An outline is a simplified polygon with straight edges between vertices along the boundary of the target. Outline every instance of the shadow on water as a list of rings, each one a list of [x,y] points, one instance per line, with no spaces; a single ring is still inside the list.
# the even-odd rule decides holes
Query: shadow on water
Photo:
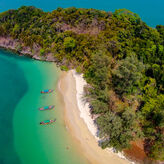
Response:
[[[16,62],[17,61],[12,60],[6,56],[7,52],[4,53],[4,51],[0,51],[0,124],[0,164],[19,164],[21,163],[14,147],[14,143],[13,122],[13,117],[15,108],[17,104],[26,92],[28,90],[28,86],[23,72]]]
[[[0,53],[1,57],[8,58],[10,58],[10,60],[17,60],[22,61],[31,62],[31,60],[35,60],[30,57],[26,55],[24,55],[18,54],[12,51],[13,50],[8,50],[1,48],[0,49]]]

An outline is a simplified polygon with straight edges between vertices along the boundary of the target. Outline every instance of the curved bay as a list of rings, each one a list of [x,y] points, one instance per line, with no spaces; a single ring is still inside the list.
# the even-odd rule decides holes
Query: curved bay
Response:
[[[54,63],[42,62],[25,57],[21,57],[10,52],[4,51],[0,51],[0,121],[1,122],[0,129],[0,164],[55,164],[60,164],[64,163],[71,164],[87,164],[88,162],[86,158],[82,156],[80,151],[75,144],[65,126],[63,112],[63,105],[55,91],[51,94],[43,95],[40,94],[40,90],[50,88],[55,89],[59,76],[59,69],[57,69]],[[39,122],[44,120],[57,118],[57,123],[47,126],[40,126]],[[46,105],[55,105],[55,110],[39,112],[38,108]],[[69,150],[66,148],[69,147]]]

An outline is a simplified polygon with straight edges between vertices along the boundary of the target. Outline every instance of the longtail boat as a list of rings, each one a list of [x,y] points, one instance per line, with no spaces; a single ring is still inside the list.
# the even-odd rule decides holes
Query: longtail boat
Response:
[[[41,93],[50,93],[54,91],[51,89],[45,89],[47,90],[42,90]]]
[[[39,110],[43,111],[44,110],[49,110],[54,108],[54,105],[49,105],[51,106],[47,106],[39,108]]]
[[[45,125],[50,124],[57,121],[56,120],[56,119],[52,120],[47,120],[40,122],[40,125]]]

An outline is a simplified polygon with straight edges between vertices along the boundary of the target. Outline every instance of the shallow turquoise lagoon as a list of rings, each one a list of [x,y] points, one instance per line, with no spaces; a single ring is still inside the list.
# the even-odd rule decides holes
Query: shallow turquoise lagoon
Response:
[[[59,69],[52,63],[36,61],[25,57],[21,57],[11,53],[3,51],[0,51],[0,123],[0,164],[78,164],[88,164],[87,160],[82,156],[72,141],[71,137],[66,129],[63,116],[63,109],[56,92],[44,95],[40,94],[40,91],[44,89],[55,89],[59,75]],[[42,121],[49,119],[53,119],[56,118],[58,122],[45,126],[38,124]],[[38,108],[47,105],[55,105],[55,109],[48,111],[39,111]]]

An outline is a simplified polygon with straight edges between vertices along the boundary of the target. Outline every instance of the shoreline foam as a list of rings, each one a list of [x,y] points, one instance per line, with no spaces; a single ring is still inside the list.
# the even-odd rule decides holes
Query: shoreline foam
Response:
[[[82,97],[84,94],[84,89],[85,85],[87,85],[86,81],[84,79],[82,74],[77,74],[75,70],[71,70],[71,71],[76,82],[76,96],[78,107],[78,108],[80,111],[80,117],[83,119],[92,135],[94,136],[97,141],[97,142],[101,139],[97,136],[98,132],[98,128],[97,125],[96,125],[94,120],[91,115],[90,111],[89,104],[88,102],[82,102]],[[106,150],[107,150],[118,155],[120,158],[125,159],[127,158],[120,152],[116,153],[115,153],[113,148],[106,148]],[[133,163],[135,162],[130,162]]]
[[[76,84],[76,97],[78,108],[80,111],[80,117],[83,119],[87,126],[89,130],[96,139],[97,140],[98,140],[97,133],[97,127],[95,123],[94,124],[94,119],[91,118],[91,115],[89,107],[89,103],[88,102],[84,102],[83,103],[82,98],[84,94],[84,86],[87,85],[86,81],[83,79],[82,74],[77,74],[75,70],[73,70],[71,71],[75,80]]]
[[[115,164],[129,164],[130,162],[129,160],[118,157],[118,155],[117,154],[107,150],[107,149],[103,150],[99,145],[98,147],[98,138],[96,135],[97,131],[97,127],[96,127],[89,111],[88,103],[84,103],[82,98],[83,94],[83,88],[86,83],[84,79],[81,77],[83,76],[78,74],[73,70],[69,71],[67,72],[69,73],[64,73],[64,75],[60,80],[59,84],[58,85],[59,90],[61,93],[64,101],[65,107],[65,121],[69,131],[73,138],[77,141],[77,145],[79,148],[82,154],[88,159],[89,163],[96,164],[110,164],[108,163]]]

